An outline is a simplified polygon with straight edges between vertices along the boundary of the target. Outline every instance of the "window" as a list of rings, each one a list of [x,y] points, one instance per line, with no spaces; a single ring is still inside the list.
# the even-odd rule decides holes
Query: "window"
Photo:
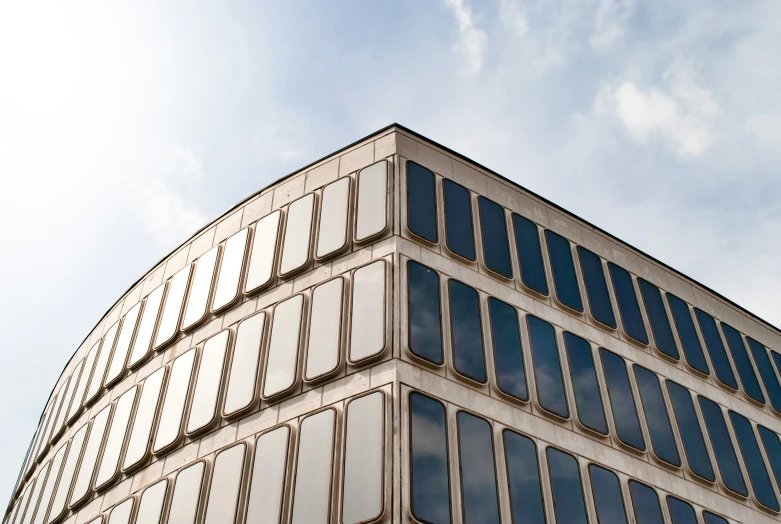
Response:
[[[178,328],[188,284],[189,283],[192,265],[188,264],[171,278],[168,287],[168,292],[166,296],[160,321],[155,339],[154,347],[157,349],[172,341],[178,332]]]
[[[115,412],[111,421],[95,481],[95,488],[100,489],[114,480],[119,472],[119,462],[128,429],[130,419],[139,387],[135,386],[120,396],[115,406]]]
[[[728,489],[743,496],[748,496],[748,492],[732,441],[721,408],[714,402],[698,394],[698,400],[712,446],[715,458],[721,473],[722,480]]]
[[[60,425],[60,430],[64,428],[64,423],[73,421],[81,411],[82,406],[86,389],[90,381],[97,356],[101,345],[100,340],[91,347],[84,361],[84,365],[73,395],[66,417]]]
[[[615,473],[595,464],[590,464],[588,468],[596,513],[599,524],[625,524],[628,522],[620,483],[618,478]]]
[[[629,487],[634,508],[634,512],[637,524],[664,524],[664,520],[658,496],[654,489],[637,481],[629,480]]]
[[[558,449],[549,447],[546,451],[556,521],[569,524],[589,524],[581,482],[581,477],[578,463],[575,457]]]
[[[702,347],[693,322],[688,304],[676,296],[666,292],[667,299],[676,326],[686,360],[689,366],[695,370],[707,376],[710,372]]]
[[[459,450],[460,470],[463,510],[463,519],[466,524],[474,522],[483,524],[499,523],[500,519],[491,425],[485,419],[460,411],[457,415]]]
[[[10,524],[16,524],[24,519],[24,514],[25,512],[35,486],[36,479],[32,479],[29,483],[20,500],[12,522]]]
[[[263,391],[264,398],[269,398],[289,391],[296,384],[297,367],[304,302],[304,296],[299,294],[278,303],[274,309],[265,372]]]
[[[589,304],[589,308],[592,316],[595,320],[608,327],[615,329],[617,325],[608,289],[601,258],[589,250],[578,245],[577,250]]]
[[[755,496],[758,502],[764,506],[777,512],[779,511],[779,505],[764,461],[760,450],[750,421],[742,415],[730,410],[729,415]]]
[[[166,374],[167,368],[163,367],[153,373],[145,379],[138,404],[123,463],[122,471],[127,471],[143,463],[147,457],[153,426],[158,409],[158,404]]]
[[[667,495],[667,504],[671,519],[671,524],[698,524],[696,513],[693,507],[688,503],[675,497]]]
[[[113,508],[108,519],[108,524],[130,524],[130,520],[132,515],[135,499],[131,497]]]
[[[640,309],[635,292],[632,276],[623,268],[609,261],[608,266],[619,311],[625,333],[633,339],[643,344],[648,344],[648,338],[642,315]]]
[[[528,288],[542,295],[547,296],[549,292],[537,224],[517,214],[512,214],[513,226],[522,282]]]
[[[30,524],[35,516],[36,510],[39,505],[40,496],[48,477],[51,464],[51,462],[47,461],[40,470],[36,478],[31,481],[34,486],[31,491],[30,500],[25,514],[25,518],[19,522],[23,524]]]
[[[731,326],[721,321],[722,331],[726,340],[741,382],[744,390],[749,397],[762,404],[765,404],[765,397],[763,393],[756,374],[742,338],[741,334]]]
[[[77,466],[81,457],[84,443],[86,439],[89,423],[85,423],[75,434],[70,442],[69,450],[66,461],[63,467],[53,500],[49,512],[48,522],[50,523],[56,520],[62,515],[66,508],[66,504]]]
[[[214,460],[214,467],[204,520],[204,524],[227,524],[236,522],[237,512],[247,445],[242,443],[228,448],[218,453]]]
[[[444,206],[445,215],[446,245],[451,252],[470,261],[476,261],[471,200],[471,194],[466,188],[450,180],[444,179],[443,184]]]
[[[137,302],[125,315],[122,321],[120,332],[108,371],[105,380],[105,386],[109,387],[117,383],[124,374],[128,354],[135,330],[141,307],[141,302]]]
[[[583,306],[574,265],[570,243],[566,238],[550,230],[545,230],[545,235],[553,278],[556,299],[563,305],[577,312],[583,312]]]
[[[108,365],[110,359],[114,348],[114,344],[120,323],[117,321],[109,328],[103,338],[102,345],[96,364],[85,395],[84,405],[87,406],[97,399],[102,388]]]
[[[347,404],[346,413],[345,448],[342,511],[342,523],[347,524],[376,520],[383,513],[384,503],[384,444],[385,434],[384,395],[379,391],[352,400]]]
[[[51,413],[51,420],[48,433],[45,433],[42,442],[42,447],[39,448],[39,452],[45,449],[47,444],[60,434],[59,428],[64,429],[65,416],[69,408],[68,403],[66,399],[70,400],[76,383],[79,379],[83,366],[83,359],[78,362],[71,376],[67,378],[65,382],[60,389],[57,396],[57,400]]]
[[[350,344],[348,359],[352,364],[369,359],[379,355],[386,349],[386,331],[385,326],[386,308],[386,264],[384,260],[379,260],[358,269],[353,273],[352,286],[352,310]]]
[[[776,480],[777,484],[781,486],[781,441],[776,433],[765,427],[758,424],[757,429],[773,473]]]
[[[689,467],[694,474],[711,482],[715,482],[715,476],[705,443],[701,427],[695,411],[689,390],[672,381],[667,380],[666,383],[668,391]]]
[[[67,382],[61,386],[56,395],[54,395],[44,413],[38,434],[35,446],[35,453],[29,467],[32,467],[36,460],[39,460],[47,447],[50,430],[50,425],[55,417],[60,406],[58,402],[64,397],[64,393],[67,388]]]
[[[358,182],[355,238],[356,242],[362,242],[381,234],[387,229],[387,195],[388,163],[384,159],[361,170],[358,174]]]
[[[186,427],[186,435],[192,435],[212,426],[218,419],[218,403],[221,383],[224,372],[230,331],[226,329],[208,339],[204,345],[202,352],[193,394],[188,421]]]
[[[310,193],[291,203],[288,207],[284,233],[283,247],[279,271],[280,275],[286,276],[305,267],[309,261],[311,245],[311,239],[315,201],[315,195]]]
[[[419,393],[414,392],[409,394],[410,414],[410,469],[411,509],[414,516],[420,521],[441,524],[450,523],[450,493],[448,469],[447,429],[445,408],[440,402]]]
[[[719,516],[708,511],[703,511],[704,524],[730,524],[727,520]]]
[[[73,508],[86,500],[90,492],[93,478],[98,457],[112,411],[113,405],[110,404],[100,411],[93,420],[89,436],[87,440],[82,458],[70,498],[69,507]]]
[[[322,194],[317,245],[315,255],[318,260],[342,251],[347,245],[347,235],[350,198],[350,177],[345,177],[324,187]]]
[[[618,439],[626,445],[641,451],[645,450],[646,448],[629,377],[624,359],[618,355],[604,348],[600,348],[600,354],[617,435]]]
[[[340,361],[340,356],[343,310],[344,280],[341,276],[314,287],[312,295],[311,313],[309,327],[307,357],[304,378],[308,380],[313,380],[330,374],[338,368]]]
[[[300,426],[298,451],[291,524],[327,524],[330,519],[330,511],[335,413],[334,409],[327,409],[304,418]]]
[[[167,521],[172,524],[195,524],[202,491],[202,485],[205,467],[205,462],[200,461],[182,470],[177,474]]]
[[[127,364],[128,368],[133,369],[142,363],[151,355],[152,341],[167,283],[163,283],[150,293],[144,304],[141,317]]]
[[[658,378],[655,373],[634,363],[633,369],[654,453],[661,460],[677,467],[681,465],[681,460],[667,409]]]
[[[411,353],[418,357],[435,364],[442,364],[444,361],[442,345],[440,291],[438,274],[433,270],[416,262],[410,260],[407,264],[408,284],[408,342]]]
[[[696,317],[715,372],[716,378],[724,385],[734,390],[738,390],[738,385],[728,358],[714,319],[708,314],[698,308],[694,308]]]
[[[140,498],[139,507],[135,522],[138,524],[160,524],[168,486],[168,480],[164,479],[145,489]]]
[[[170,376],[162,405],[160,419],[152,449],[153,453],[160,453],[169,449],[177,444],[180,437],[189,388],[192,377],[196,354],[194,347],[175,359],[171,367]]]
[[[258,221],[255,226],[245,285],[245,292],[249,294],[258,291],[270,283],[273,276],[281,216],[281,211],[277,210]]]
[[[410,232],[414,235],[431,243],[438,243],[437,218],[436,187],[436,180],[433,172],[415,162],[407,161],[407,225]]]
[[[748,346],[760,375],[771,404],[777,412],[781,413],[781,386],[775,373],[766,349],[761,343],[750,337],[746,336],[746,341],[748,342]]]
[[[488,297],[489,318],[497,385],[501,391],[520,400],[528,401],[528,394],[519,323],[517,310],[512,306],[493,297]]]
[[[513,522],[522,522],[530,524],[545,524],[545,506],[542,491],[536,445],[532,439],[505,428],[502,433],[504,444],[507,475],[509,486],[510,503]]]
[[[512,265],[510,257],[509,243],[504,209],[498,204],[482,196],[478,196],[478,204],[484,260],[486,268],[498,275],[508,279],[513,277]]]
[[[52,499],[68,448],[68,444],[64,443],[58,450],[52,460],[48,478],[41,494],[39,506],[32,524],[41,524],[45,523],[50,503]]]
[[[246,319],[239,324],[234,344],[233,355],[226,390],[223,412],[224,416],[233,416],[252,406],[256,396],[261,350],[265,320],[265,312],[261,312]]]
[[[215,246],[204,254],[197,260],[194,273],[187,300],[184,317],[182,321],[182,330],[185,331],[189,330],[201,323],[208,317],[208,307],[220,246]]]
[[[481,383],[486,383],[486,373],[480,313],[479,296],[477,290],[451,278],[448,282],[453,356],[454,369],[463,376]]]
[[[254,462],[249,493],[246,519],[246,523],[260,522],[279,523],[282,512],[282,504],[284,495],[285,475],[287,466],[290,431],[289,426],[282,426],[260,436],[256,441]]]
[[[680,355],[673,334],[671,325],[664,304],[660,290],[653,284],[642,278],[638,277],[638,283],[650,325],[656,347],[660,352],[673,359],[680,360]]]
[[[568,363],[575,399],[578,419],[583,426],[603,435],[608,435],[608,429],[603,407],[603,402],[595,367],[591,346],[588,341],[569,332],[564,331],[564,339]]]
[[[561,363],[557,345],[555,331],[552,325],[532,315],[526,315],[530,341],[538,402],[543,409],[562,418],[569,418],[569,411],[567,397],[562,375]]]

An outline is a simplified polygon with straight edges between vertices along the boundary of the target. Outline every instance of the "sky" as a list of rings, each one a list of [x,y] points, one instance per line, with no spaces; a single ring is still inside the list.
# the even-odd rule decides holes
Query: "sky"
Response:
[[[7,500],[48,395],[68,359],[116,299],[149,268],[207,222],[270,182],[395,121],[471,158],[547,198],[719,292],[773,324],[781,325],[781,175],[781,3],[776,0],[503,0],[289,1],[44,2],[28,0],[0,3],[0,232],[5,247],[0,253],[0,400],[0,499]]]

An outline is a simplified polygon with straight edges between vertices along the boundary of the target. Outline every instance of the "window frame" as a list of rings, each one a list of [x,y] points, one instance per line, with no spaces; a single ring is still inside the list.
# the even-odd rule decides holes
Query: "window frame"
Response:
[[[483,325],[482,299],[480,291],[478,289],[452,277],[446,277],[447,299],[447,315],[449,318],[448,326],[452,368],[456,375],[468,381],[481,385],[488,385],[488,365],[486,353],[485,332]],[[474,292],[476,296],[477,316],[477,320],[480,330],[480,337],[484,379],[482,380],[467,375],[465,371],[458,369],[456,363],[456,351],[454,321],[456,320],[453,315],[452,300],[452,287],[453,283],[460,285]]]
[[[501,204],[483,195],[478,195],[477,199],[478,205],[478,219],[480,231],[480,253],[482,256],[481,266],[492,276],[499,279],[504,282],[513,281],[515,277],[514,273],[511,248],[510,245],[510,232],[508,228],[507,211]],[[481,203],[485,201],[488,205],[495,205],[502,213],[504,223],[505,239],[507,243],[507,260],[509,264],[510,275],[505,275],[490,267],[487,262],[487,253],[484,239],[485,237],[485,229],[483,217],[481,210]]]
[[[442,178],[441,188],[442,200],[443,223],[445,232],[444,236],[445,240],[443,245],[449,254],[468,264],[476,264],[478,260],[478,248],[475,236],[476,231],[475,224],[475,218],[472,192],[467,187],[460,184],[451,179],[446,178]],[[467,192],[469,204],[469,220],[471,227],[471,237],[472,249],[474,253],[474,258],[469,258],[462,254],[456,252],[450,245],[448,231],[446,185],[451,185],[459,187]]]
[[[354,201],[354,210],[352,223],[353,241],[356,244],[365,244],[371,241],[379,238],[386,234],[389,228],[391,221],[388,216],[391,205],[387,202],[391,196],[388,186],[392,182],[393,174],[390,169],[391,164],[388,160],[384,158],[360,169],[356,173],[356,187]],[[381,229],[371,232],[362,237],[358,238],[359,230],[359,219],[361,188],[361,176],[364,171],[381,163],[384,164],[385,189],[384,200],[384,223]]]
[[[435,246],[440,243],[439,204],[438,200],[439,186],[436,173],[432,170],[415,161],[407,159],[403,162],[404,166],[404,186],[405,210],[404,231],[416,240],[422,242],[428,246]],[[434,215],[434,231],[435,237],[433,240],[425,237],[413,231],[411,226],[410,228],[411,220],[410,190],[411,190],[409,164],[414,164],[431,174],[433,185]],[[444,198],[442,208],[444,209]]]

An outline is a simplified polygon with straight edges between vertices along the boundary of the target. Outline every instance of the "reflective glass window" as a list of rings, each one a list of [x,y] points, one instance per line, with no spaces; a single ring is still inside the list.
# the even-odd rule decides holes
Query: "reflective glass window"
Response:
[[[348,354],[349,361],[355,363],[374,357],[382,353],[386,346],[386,264],[384,260],[379,260],[356,270],[353,274],[352,283],[352,299],[351,310],[352,314],[350,332],[350,346]]]
[[[93,421],[76,478],[70,498],[69,507],[73,507],[79,504],[87,498],[90,491],[98,457],[112,411],[113,405],[108,405],[96,415]]]
[[[624,359],[618,355],[604,348],[599,349],[616,430],[616,436],[625,444],[638,450],[645,450],[645,444],[629,377]]]
[[[87,386],[90,381],[95,363],[100,347],[100,340],[92,346],[92,347],[85,358],[83,367],[74,391],[70,404],[65,422],[70,422],[74,420],[78,414],[80,414]]]
[[[558,449],[549,447],[546,451],[549,475],[553,500],[554,510],[557,522],[572,524],[589,524],[581,481],[581,476],[578,463],[575,457]]]
[[[388,163],[384,159],[361,170],[358,174],[358,183],[355,240],[361,242],[384,232],[387,226],[387,195]]]
[[[552,325],[537,317],[530,315],[526,316],[530,341],[538,402],[542,408],[554,414],[564,418],[569,418],[569,408],[563,379],[561,363],[556,340],[556,334]]]
[[[300,424],[299,441],[291,524],[327,524],[330,519],[330,500],[331,490],[335,413],[334,409],[328,409],[307,417]]]
[[[732,491],[744,496],[748,496],[748,492],[732,441],[721,408],[714,402],[698,394],[698,400],[717,464],[721,473],[722,479],[726,487]]]
[[[288,426],[282,426],[260,436],[256,442],[254,462],[252,472],[248,501],[246,523],[279,523],[281,518],[285,484],[285,473],[287,464],[290,430]]]
[[[765,397],[763,393],[744,342],[740,333],[731,326],[721,321],[721,328],[728,345],[734,363],[741,381],[743,388],[747,395],[761,404],[765,404]]]
[[[781,487],[781,441],[779,438],[778,434],[763,426],[758,424],[757,426],[758,432],[773,473],[777,484]]]
[[[482,196],[478,196],[478,204],[484,263],[488,269],[505,278],[511,279],[513,275],[506,221],[504,209],[498,204]]]
[[[486,373],[480,313],[479,295],[476,290],[458,281],[451,279],[448,282],[451,328],[451,336],[454,368],[460,374],[483,384],[486,380]]]
[[[135,521],[138,524],[160,524],[169,480],[165,479],[144,490],[140,498],[139,507]]]
[[[126,471],[140,464],[146,459],[149,448],[153,426],[156,417],[163,384],[165,379],[167,368],[163,367],[151,374],[143,383],[142,389],[126,450],[122,470]]]
[[[77,466],[81,457],[83,448],[86,438],[89,424],[85,423],[75,434],[71,440],[68,454],[60,476],[52,504],[49,511],[48,524],[59,518],[65,510],[66,504]]]
[[[540,477],[537,450],[534,440],[510,430],[506,429],[502,431],[503,437],[509,490],[510,504],[513,522],[522,522],[530,524],[545,524],[545,508]]]
[[[336,370],[339,365],[341,341],[343,310],[344,280],[341,276],[315,287],[313,291],[309,327],[307,357],[304,376],[306,380],[312,380],[327,375]]]
[[[536,224],[522,216],[514,213],[512,217],[516,247],[519,261],[521,281],[527,287],[545,296],[549,293],[538,228]]]
[[[19,506],[17,511],[11,524],[21,524],[24,519],[24,515],[35,487],[36,479],[32,479],[28,484],[19,502]]]
[[[265,312],[261,312],[246,319],[239,324],[234,345],[233,356],[227,382],[223,413],[226,417],[239,412],[253,405],[256,395],[258,375],[261,353],[261,344],[263,336],[265,320]]]
[[[120,326],[120,331],[105,380],[105,386],[109,387],[117,383],[124,374],[125,370],[125,366],[141,308],[141,302],[137,302],[125,315]]]
[[[249,232],[249,228],[244,228],[227,239],[224,246],[211,309],[214,312],[222,310],[235,302],[239,296],[241,279]]]
[[[176,358],[173,362],[168,383],[162,405],[160,418],[155,437],[154,444],[152,450],[154,454],[165,450],[178,442],[181,433],[183,417],[197,351],[193,348]]]
[[[177,272],[170,280],[155,340],[154,347],[158,349],[175,338],[178,332],[179,323],[182,312],[184,300],[190,278],[192,265],[189,264]]]
[[[162,301],[167,284],[168,283],[164,283],[151,292],[147,298],[144,304],[141,317],[128,361],[127,367],[132,369],[147,359],[151,352],[152,338],[154,333],[161,307]]]
[[[207,318],[209,312],[208,307],[220,246],[215,246],[197,259],[194,272],[187,299],[184,316],[182,322],[182,330],[188,330],[199,324]]]
[[[98,398],[101,391],[108,366],[114,348],[114,344],[120,323],[116,321],[107,331],[103,338],[103,340],[99,355],[95,364],[95,367],[86,392],[84,402],[85,406],[90,404]]]
[[[633,505],[635,517],[637,524],[664,524],[664,520],[658,496],[655,490],[651,487],[634,480],[629,480],[629,487]]]
[[[376,392],[350,401],[347,405],[346,414],[345,447],[342,511],[342,523],[347,524],[376,520],[383,512],[384,502],[384,402],[383,393]]]
[[[618,478],[615,473],[595,464],[590,464],[588,469],[596,513],[599,524],[625,524],[628,522],[620,483]]]
[[[410,470],[411,507],[413,515],[420,521],[446,524],[450,522],[450,492],[448,470],[447,424],[445,407],[438,401],[419,393],[414,392],[409,395],[410,413]]]
[[[694,474],[711,482],[715,481],[715,476],[705,443],[702,431],[691,397],[689,390],[672,381],[667,380],[666,383],[668,391],[689,467]]]
[[[197,514],[200,501],[205,465],[204,461],[200,461],[182,470],[177,474],[173,491],[170,508],[167,521],[172,524],[195,524]]]
[[[263,394],[266,398],[274,396],[289,390],[295,385],[304,299],[303,295],[296,295],[277,304],[273,314],[270,340],[268,348],[268,356],[266,366]]]
[[[204,524],[227,524],[236,522],[237,512],[242,481],[246,450],[246,444],[242,443],[219,452],[214,459],[214,467],[204,520]]]
[[[322,194],[322,201],[320,210],[319,227],[317,245],[315,254],[316,258],[322,258],[341,251],[347,244],[348,213],[350,201],[350,177],[345,177],[324,187]]]
[[[315,194],[308,194],[292,203],[288,207],[280,266],[280,275],[286,275],[302,268],[308,263],[310,255],[313,214],[315,203]]]
[[[262,288],[271,282],[273,275],[282,211],[277,210],[258,221],[255,226],[245,286],[245,293],[251,293]]]
[[[463,518],[465,523],[475,522],[484,523],[499,523],[500,519],[499,512],[496,476],[491,425],[484,419],[462,411],[457,414],[461,488],[462,492]]]
[[[694,369],[706,375],[710,375],[710,371],[704,355],[702,347],[694,325],[688,304],[676,296],[666,292],[667,299],[675,323],[682,346],[686,362]]]
[[[595,367],[591,346],[588,341],[569,332],[564,332],[564,338],[568,364],[575,398],[578,419],[585,427],[604,435],[608,434],[608,428],[604,413],[603,402]]]
[[[730,524],[727,520],[722,517],[712,513],[708,511],[704,511],[703,514],[704,524]]]
[[[674,337],[669,319],[664,304],[660,290],[653,284],[642,278],[638,277],[638,283],[645,307],[656,347],[659,351],[673,359],[679,360],[680,356]]]
[[[135,498],[129,498],[112,509],[108,519],[108,524],[130,524]]]
[[[60,429],[64,429],[64,424],[67,412],[69,408],[69,403],[73,394],[75,385],[79,379],[83,366],[83,359],[78,362],[71,376],[67,378],[60,390],[57,397],[57,402],[53,410],[49,430],[47,437],[46,442],[52,441],[61,433]]]
[[[56,418],[61,402],[68,385],[68,380],[60,388],[57,394],[53,396],[42,417],[38,436],[36,437],[35,452],[33,458],[28,467],[32,467],[36,460],[40,459],[48,443],[48,437],[50,433],[50,428],[54,418]]]
[[[755,364],[764,385],[770,402],[772,406],[777,412],[781,413],[781,386],[775,373],[766,348],[760,343],[747,335],[746,340]]]
[[[68,443],[65,443],[59,448],[51,462],[51,467],[45,485],[41,494],[39,506],[34,518],[33,524],[43,524],[46,520],[50,504],[55,490],[68,448]]]
[[[115,406],[115,411],[110,424],[95,481],[95,488],[99,489],[114,480],[118,473],[122,449],[128,430],[128,426],[139,387],[135,386],[120,396]]]
[[[654,453],[661,460],[675,466],[681,466],[681,461],[668,411],[657,375],[653,372],[634,363],[633,369]]]
[[[694,308],[695,314],[713,366],[716,377],[720,382],[732,389],[737,390],[738,385],[735,377],[719,332],[713,317],[698,308]]]
[[[608,262],[608,269],[609,269],[615,295],[624,330],[627,335],[635,340],[644,344],[648,344],[648,337],[635,291],[632,277],[628,271],[612,262]]]
[[[408,284],[408,325],[409,349],[415,355],[436,364],[442,364],[444,360],[442,345],[441,312],[439,277],[435,271],[416,262],[410,260],[407,264]]]
[[[671,524],[698,524],[696,513],[693,507],[688,503],[682,500],[672,496],[667,496],[667,504],[671,519]]]
[[[763,458],[750,421],[742,415],[730,410],[729,415],[754,493],[759,503],[775,511],[779,511],[779,505]]]
[[[224,373],[230,330],[224,330],[208,339],[204,345],[202,352],[193,394],[188,421],[186,427],[186,434],[191,435],[209,427],[218,419],[218,402],[221,384]]]
[[[443,186],[445,221],[446,245],[449,250],[467,260],[476,261],[471,200],[471,194],[466,188],[450,180],[444,179]]]
[[[577,279],[570,243],[566,238],[550,230],[545,230],[545,237],[547,245],[553,279],[556,299],[565,306],[577,312],[583,312],[583,306]]]
[[[46,483],[52,461],[47,461],[40,470],[38,476],[30,482],[34,484],[34,488],[32,489],[30,499],[24,517],[25,518],[19,521],[23,524],[31,524],[36,512],[39,508],[39,501],[41,497],[42,491]]]
[[[497,386],[502,392],[524,401],[528,400],[528,395],[518,313],[514,307],[493,297],[489,297],[488,302],[490,326]]]
[[[581,246],[577,246],[577,250],[584,281],[585,288],[591,314],[593,318],[604,325],[614,329],[617,327],[603,266],[602,260],[599,256],[587,249]]]
[[[407,226],[411,233],[429,242],[434,243],[438,242],[436,190],[436,181],[434,173],[428,169],[412,161],[407,161]]]

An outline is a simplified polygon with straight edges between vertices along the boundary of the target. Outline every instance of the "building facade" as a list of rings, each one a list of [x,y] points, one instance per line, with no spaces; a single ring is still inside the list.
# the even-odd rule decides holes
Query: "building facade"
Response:
[[[781,334],[779,330],[669,267],[483,167],[401,126],[392,125],[283,179],[241,203],[199,231],[134,284],[103,317],[68,362],[46,405],[3,518],[7,524],[318,523],[337,522],[691,524],[778,522],[781,497]]]

